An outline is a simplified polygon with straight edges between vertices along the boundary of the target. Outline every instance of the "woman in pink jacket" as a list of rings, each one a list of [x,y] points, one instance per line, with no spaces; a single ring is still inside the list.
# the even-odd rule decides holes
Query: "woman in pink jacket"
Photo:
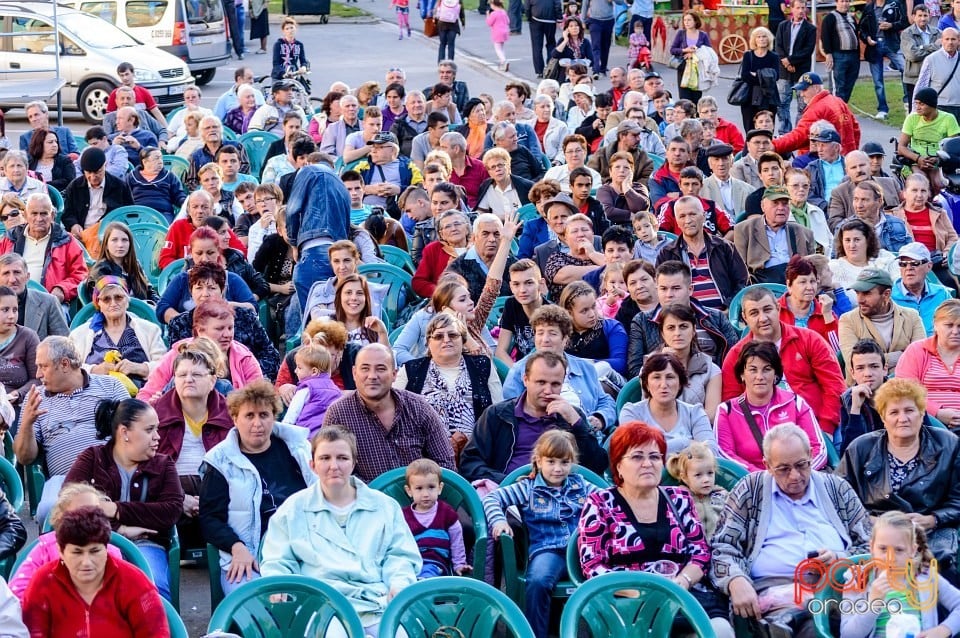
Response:
[[[934,336],[920,341],[915,341],[905,349],[896,366],[896,377],[916,380],[927,389],[926,412],[935,417],[952,430],[960,426],[960,366],[956,366],[960,358],[960,299],[947,299],[934,312]]]
[[[775,345],[767,342],[750,341],[742,350],[735,365],[735,374],[746,389],[739,397],[720,403],[715,423],[719,450],[722,456],[737,462],[751,471],[764,470],[762,442],[765,433],[775,426],[787,423],[795,424],[805,431],[810,439],[813,468],[820,469],[826,465],[827,457],[821,431],[813,412],[803,398],[777,386],[783,381],[783,366]]]
[[[194,311],[194,337],[206,337],[218,345],[228,364],[228,380],[236,390],[251,382],[264,377],[257,359],[248,348],[234,339],[234,309],[225,299],[213,298],[200,303]],[[189,343],[193,339],[185,339],[172,345],[169,352],[162,358],[137,396],[141,400],[152,404],[158,400],[173,377],[173,364],[179,353],[180,343]]]

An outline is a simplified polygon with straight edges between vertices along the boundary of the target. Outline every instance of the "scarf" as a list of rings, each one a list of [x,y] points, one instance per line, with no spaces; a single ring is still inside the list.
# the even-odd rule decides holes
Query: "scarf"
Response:
[[[578,37],[576,38],[572,38],[568,40],[568,45],[573,53],[573,59],[581,59],[581,47],[583,40]]]
[[[790,208],[796,222],[805,228],[810,229],[811,225],[810,219],[808,213],[808,206],[806,202],[801,206],[795,206],[791,201]]]
[[[122,288],[125,293],[129,296],[129,289],[126,280],[121,277],[113,275],[105,275],[97,280],[92,292],[92,303],[96,311],[95,311],[90,320],[90,328],[95,333],[101,331],[105,322],[105,318],[100,308],[99,301],[103,289],[109,286],[116,286]]]
[[[483,155],[484,149],[484,144],[487,131],[486,123],[478,126],[469,123],[469,133],[466,140],[467,144],[467,152],[470,156],[478,159]]]
[[[430,362],[421,395],[436,411],[451,433],[460,432],[468,436],[472,435],[475,420],[472,398],[473,393],[469,375],[466,369],[465,360],[461,357],[459,365],[459,372],[455,383],[451,388],[435,362]]]

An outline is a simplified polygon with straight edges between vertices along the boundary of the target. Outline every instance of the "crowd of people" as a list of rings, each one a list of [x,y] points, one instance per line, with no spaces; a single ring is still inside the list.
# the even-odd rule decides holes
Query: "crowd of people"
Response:
[[[548,636],[552,588],[567,574],[566,547],[575,542],[584,578],[625,570],[657,573],[692,593],[721,637],[734,636],[734,619],[752,623],[752,634],[815,636],[806,600],[794,600],[795,570],[806,560],[824,564],[864,553],[919,571],[939,593],[941,616],[898,598],[928,637],[960,632],[957,551],[960,516],[960,304],[952,257],[958,235],[945,208],[935,142],[960,132],[934,63],[922,63],[897,151],[917,167],[909,176],[890,172],[882,146],[863,140],[838,82],[835,95],[791,54],[809,34],[798,0],[785,30],[754,29],[740,78],[753,89],[740,126],[719,116],[717,100],[683,84],[684,66],[710,46],[696,13],[687,13],[673,49],[681,64],[676,95],[655,70],[616,67],[609,59],[608,3],[595,0],[567,20],[555,57],[588,58],[613,86],[602,93],[588,67],[574,60],[559,79],[506,83],[503,98],[472,94],[451,59],[439,61],[437,84],[418,91],[398,67],[355,90],[335,81],[314,115],[293,103],[286,73],[309,65],[293,19],[285,21],[271,96],[260,95],[245,67],[212,111],[200,106],[198,87],[168,124],[129,78],[112,96],[110,118],[82,133],[52,125],[43,102],[26,106],[31,129],[3,156],[0,186],[0,419],[21,465],[38,464],[46,479],[35,511],[46,532],[0,589],[0,621],[17,635],[109,634],[165,636],[161,599],[173,596],[166,553],[175,530],[183,547],[215,546],[224,593],[262,576],[300,573],[328,582],[347,597],[372,637],[392,596],[418,579],[457,574],[495,581],[495,565],[477,565],[469,517],[440,500],[444,477],[455,471],[478,491],[492,538],[526,534],[525,615],[537,638]],[[155,255],[139,255],[133,231],[105,215],[128,204],[152,208],[167,223],[166,239]],[[877,635],[897,616],[879,604],[868,614],[830,619],[843,636]],[[0,500],[0,560],[17,555],[26,540],[24,524],[5,500]],[[369,485],[397,468],[405,468],[406,508]],[[149,565],[153,583],[117,556],[112,534],[134,543]],[[263,161],[223,131],[276,133]],[[851,600],[885,601],[898,592],[879,571]],[[840,23],[830,63],[837,77],[850,35]],[[947,25],[940,49],[925,47],[956,56],[957,31]],[[182,176],[164,168],[165,152],[188,159]],[[721,485],[720,464],[744,478]],[[926,28],[920,3],[908,32]],[[607,478],[594,485],[575,465]],[[878,2],[879,30],[891,21]]]

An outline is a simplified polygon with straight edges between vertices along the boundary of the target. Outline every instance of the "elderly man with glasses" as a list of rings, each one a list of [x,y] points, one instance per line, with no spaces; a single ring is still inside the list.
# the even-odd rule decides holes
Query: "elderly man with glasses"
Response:
[[[929,281],[928,276],[933,268],[931,253],[925,245],[919,242],[912,242],[903,246],[898,253],[898,263],[901,276],[894,283],[891,298],[896,305],[915,310],[919,313],[927,337],[933,336],[933,322],[936,309],[945,301],[951,298],[949,290],[943,285]]]

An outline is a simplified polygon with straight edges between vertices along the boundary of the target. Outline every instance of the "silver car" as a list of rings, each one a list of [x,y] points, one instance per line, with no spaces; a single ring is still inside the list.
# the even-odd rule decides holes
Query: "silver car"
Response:
[[[187,65],[180,59],[151,45],[142,43],[126,32],[99,18],[61,5],[57,10],[60,35],[60,80],[64,83],[61,92],[63,110],[77,110],[90,123],[100,123],[106,111],[107,99],[111,91],[118,86],[117,67],[122,62],[129,62],[134,66],[137,84],[149,90],[162,110],[167,111],[183,105],[183,90],[194,82]],[[43,86],[50,86],[56,81],[53,12],[51,2],[0,3],[0,108],[20,107],[39,96]],[[57,104],[55,96],[47,101],[53,108]]]

